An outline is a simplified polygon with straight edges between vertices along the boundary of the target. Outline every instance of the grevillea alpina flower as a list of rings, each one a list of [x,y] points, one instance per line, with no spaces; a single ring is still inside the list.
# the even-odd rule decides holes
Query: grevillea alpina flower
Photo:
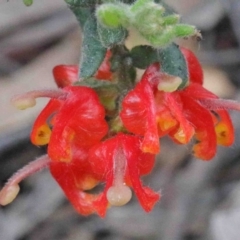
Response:
[[[88,148],[97,143],[105,136],[108,130],[108,126],[105,120],[105,111],[99,100],[95,91],[88,87],[76,86],[69,86],[62,89],[56,90],[36,91],[30,92],[20,96],[14,97],[13,102],[21,108],[31,107],[36,97],[52,97],[50,101],[41,113],[35,122],[31,136],[32,143],[39,145],[43,145],[48,143],[48,156],[45,156],[41,161],[37,160],[24,168],[7,183],[1,192],[0,197],[0,203],[3,205],[7,204],[13,200],[19,191],[18,182],[30,174],[54,162],[65,163],[65,167],[71,169],[71,164],[74,165],[79,152],[83,155],[78,159],[76,160],[81,161],[81,168],[83,168],[86,154],[84,155]],[[54,170],[54,166],[51,166],[51,170]],[[81,178],[85,178],[83,173]],[[18,100],[21,104],[19,105]]]
[[[159,194],[147,187],[143,187],[140,180],[140,176],[147,174],[152,170],[155,156],[151,154],[142,152],[139,147],[140,146],[141,138],[129,135],[119,134],[114,137],[97,144],[88,150],[84,149],[80,146],[76,146],[72,161],[68,163],[57,161],[50,161],[50,169],[53,176],[62,188],[69,200],[78,212],[84,215],[94,213],[98,213],[101,217],[105,216],[107,208],[112,205],[115,206],[121,206],[125,204],[130,200],[132,195],[130,187],[134,190],[142,206],[146,211],[150,211],[159,199]],[[103,191],[97,194],[93,194],[85,191],[91,189],[100,183],[105,183],[105,187]]]
[[[132,195],[130,188],[133,188],[141,204],[146,211],[150,211],[160,197],[159,194],[147,187],[143,186],[140,180],[140,176],[147,174],[153,169],[155,155],[142,152],[139,147],[142,139],[131,135],[119,134],[102,142],[101,139],[106,136],[108,130],[108,126],[105,120],[105,111],[99,100],[97,95],[93,89],[83,86],[67,86],[76,81],[77,76],[77,72],[74,66],[67,66],[61,65],[54,68],[53,72],[56,83],[62,88],[58,90],[34,91],[14,98],[13,103],[21,109],[31,107],[36,104],[35,97],[50,97],[51,99],[36,119],[31,134],[31,140],[34,145],[44,145],[48,144],[48,154],[32,162],[17,173],[11,178],[2,190],[0,194],[0,203],[4,205],[8,204],[15,198],[19,191],[18,183],[26,177],[42,168],[49,167],[51,174],[61,187],[69,200],[77,211],[83,215],[87,215],[96,213],[103,217],[106,213],[107,208],[112,205],[117,206],[124,205],[131,199]],[[112,74],[104,73],[105,69],[109,73],[109,66],[105,62],[101,71],[97,73],[98,78],[109,76]],[[88,191],[103,183],[105,183],[105,188],[100,194],[93,194]]]
[[[122,110],[120,115],[124,125],[128,131],[144,137],[144,139],[141,147],[144,152],[158,153],[160,149],[159,142],[159,137],[168,135],[176,142],[182,144],[186,144],[194,137],[197,141],[193,148],[194,153],[196,157],[206,160],[213,158],[216,153],[216,145],[219,144],[224,146],[228,146],[232,144],[234,139],[234,133],[232,123],[226,109],[239,109],[238,104],[233,101],[222,100],[212,93],[207,90],[202,86],[203,80],[203,76],[202,69],[197,59],[191,51],[182,48],[181,50],[185,57],[188,64],[188,69],[190,82],[188,86],[181,90],[170,90],[168,76],[161,72],[159,63],[155,63],[148,67],[141,80],[134,89],[127,94],[122,103]]]

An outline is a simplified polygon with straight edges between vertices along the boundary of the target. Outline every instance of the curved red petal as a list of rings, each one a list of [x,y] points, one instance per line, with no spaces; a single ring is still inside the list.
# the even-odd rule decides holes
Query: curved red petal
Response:
[[[227,111],[225,110],[215,110],[216,113],[219,119],[219,120],[215,126],[215,130],[217,138],[217,143],[220,145],[225,146],[229,146],[233,144],[234,140],[234,130],[232,122],[230,117]]]
[[[218,98],[218,96],[217,96],[208,90],[206,89],[202,86],[196,83],[191,83],[188,87],[178,92],[182,93],[181,92],[185,94],[183,95],[188,95],[190,97],[194,97],[196,99],[213,98]]]
[[[128,131],[144,136],[141,149],[145,152],[154,153],[158,153],[160,150],[159,138],[156,120],[156,111],[153,92],[148,81],[141,81],[136,85],[135,89],[129,92],[127,96],[123,99],[122,106],[122,110],[120,114],[121,119],[124,125]]]
[[[203,83],[203,71],[200,63],[194,53],[190,50],[186,48],[182,47],[180,47],[180,49],[186,60],[188,69],[189,77],[190,82],[196,83],[202,85]]]
[[[199,142],[195,144],[193,148],[194,154],[195,156],[204,160],[209,160],[215,156],[216,152],[216,148],[217,142],[216,135],[214,127],[214,122],[212,117],[210,111],[209,111],[203,107],[192,98],[183,94],[181,94],[181,98],[183,105],[185,115],[187,119],[191,122],[195,129],[195,136],[197,140]]]
[[[228,104],[223,105],[224,101],[225,100],[220,100],[216,95],[204,88],[198,84],[193,83],[187,88],[183,90],[183,93],[189,96],[190,97],[195,95],[195,99],[199,101],[199,104],[203,105],[203,107],[213,111],[214,112],[218,115],[218,121],[215,127],[215,131],[217,136],[217,143],[224,146],[229,146],[233,143],[234,139],[234,129],[232,123],[232,122],[228,113],[225,109],[227,109]],[[218,101],[211,101],[211,99],[219,99],[219,103]]]
[[[128,163],[128,171],[132,186],[141,205],[146,212],[150,212],[156,203],[160,198],[160,194],[157,193],[148,187],[144,187],[141,182],[140,177],[140,175],[138,170],[138,166],[136,163],[136,159],[141,159],[147,157],[143,155],[146,153],[141,152],[140,147],[140,145],[136,143],[133,147],[129,144],[125,144],[124,147],[124,152],[126,156]]]
[[[118,134],[118,135],[99,144],[90,149],[89,156],[89,161],[91,164],[94,173],[98,175],[102,173],[102,177],[106,182],[104,191],[97,201],[97,203],[106,201],[106,194],[108,190],[114,183],[119,176],[115,176],[115,174],[119,175],[119,171],[121,171],[122,177],[121,181],[125,181],[126,184],[131,184],[141,204],[146,211],[150,211],[153,207],[155,203],[159,200],[159,194],[155,193],[154,191],[147,187],[143,187],[140,178],[141,175],[149,173],[152,169],[154,164],[154,155],[146,153],[143,153],[140,149],[141,141],[139,137],[122,134]],[[126,158],[120,161],[126,161],[123,169],[115,168],[119,163],[115,163],[115,152],[120,148],[121,148],[125,157]]]
[[[89,175],[82,169],[82,165],[77,162],[78,161],[74,161],[70,163],[56,162],[50,162],[50,169],[51,173],[60,186],[71,203],[78,212],[83,215],[88,215],[96,212],[96,207],[93,200],[96,200],[97,196],[93,194],[89,194],[82,189],[82,186],[87,185],[89,189],[89,183],[93,186],[99,181],[93,177],[90,173]],[[90,172],[92,171],[87,171]]]
[[[80,87],[75,86],[63,89],[68,92],[68,96],[63,105],[58,113],[55,118],[55,123],[53,127],[52,133],[48,148],[48,153],[51,158],[57,161],[71,161],[72,156],[71,147],[72,143],[74,142],[82,146],[89,146],[89,147],[98,142],[104,137],[108,130],[108,126],[105,120],[105,111],[98,98],[97,94],[91,89],[87,87]]]
[[[149,66],[148,67],[145,71],[142,77],[141,81],[145,82],[149,82],[150,83],[152,87],[156,87],[159,81],[159,78],[161,74],[160,73],[160,65],[157,61],[156,63],[154,63]]]
[[[188,143],[191,139],[193,136],[195,132],[194,128],[190,122],[187,119],[183,111],[183,107],[181,101],[181,99],[178,92],[174,92],[172,93],[165,93],[165,103],[177,121],[178,121],[179,125],[175,130],[170,133],[170,136],[179,143],[184,144]]]
[[[74,82],[78,81],[78,66],[76,65],[58,65],[53,68],[53,73],[54,79],[58,87],[63,88],[66,86],[72,85]]]
[[[51,128],[54,123],[54,116],[63,104],[63,101],[56,99],[51,99],[45,107],[41,112],[35,121],[32,130],[30,137],[31,141],[34,145],[44,145],[48,144],[51,134]]]

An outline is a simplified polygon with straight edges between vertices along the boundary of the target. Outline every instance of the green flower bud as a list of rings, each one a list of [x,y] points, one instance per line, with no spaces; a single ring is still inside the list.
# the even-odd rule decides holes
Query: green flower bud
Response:
[[[184,38],[185,37],[189,37],[195,35],[197,35],[198,32],[195,26],[184,24],[178,24],[174,26],[175,36],[178,37]]]
[[[163,24],[166,25],[174,25],[178,23],[180,19],[180,15],[176,14],[172,14],[174,15],[169,15],[164,17],[163,20]]]
[[[113,28],[118,28],[122,26],[126,26],[129,24],[128,9],[127,5],[119,4],[114,4],[110,3],[108,4],[103,4],[99,7],[97,8],[96,12],[96,16],[99,22],[106,27]]]
[[[159,32],[153,35],[151,35],[145,36],[147,40],[148,40],[150,44],[158,48],[166,46],[172,43],[172,42],[175,38],[175,31],[174,27],[170,26],[166,28],[161,32]]]
[[[141,33],[144,35],[150,35],[163,30],[163,20],[162,16],[164,12],[164,8],[161,6],[154,3],[147,3],[149,4],[145,4],[143,8],[138,8],[138,12],[137,10],[132,17],[132,22],[133,24],[139,31]]]
[[[154,3],[154,0],[137,0],[131,7],[131,11],[134,12],[138,11],[139,10],[144,9],[147,4],[150,3]]]

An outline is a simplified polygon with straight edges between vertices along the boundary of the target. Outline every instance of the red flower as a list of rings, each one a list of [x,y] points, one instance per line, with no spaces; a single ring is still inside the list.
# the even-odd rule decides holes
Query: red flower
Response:
[[[40,169],[49,165],[52,174],[59,183],[72,203],[77,206],[79,212],[86,215],[95,212],[91,206],[87,207],[92,196],[84,193],[83,191],[92,188],[99,180],[92,171],[88,160],[88,154],[89,148],[99,142],[106,134],[108,130],[108,126],[105,120],[105,111],[99,100],[97,95],[94,90],[88,87],[76,86],[69,86],[61,90],[54,91],[49,90],[43,91],[33,91],[21,96],[15,97],[14,102],[20,107],[25,108],[33,105],[36,97],[53,97],[37,118],[31,134],[31,139],[34,144],[41,145],[48,144],[48,155],[34,161],[25,167],[10,179],[0,193],[0,203],[3,205],[10,203],[16,196],[19,190],[18,183],[24,178]]]
[[[50,97],[51,99],[35,121],[31,135],[31,140],[34,145],[48,145],[48,154],[30,163],[11,178],[0,193],[0,204],[5,205],[11,202],[16,196],[19,190],[19,182],[31,174],[45,167],[49,167],[52,175],[63,190],[69,200],[78,212],[84,215],[96,213],[103,217],[106,213],[107,208],[112,205],[119,206],[126,204],[132,197],[131,189],[134,191],[143,209],[149,213],[161,196],[141,183],[140,177],[152,171],[155,155],[160,151],[159,138],[166,135],[170,136],[175,142],[182,144],[188,143],[194,137],[196,142],[193,148],[194,155],[207,161],[215,155],[217,143],[224,146],[230,146],[234,140],[233,127],[226,109],[240,109],[239,104],[232,101],[222,100],[207,90],[203,88],[203,73],[200,65],[193,53],[186,49],[182,49],[188,65],[189,85],[180,90],[177,89],[181,81],[178,77],[167,75],[161,72],[159,63],[155,63],[148,67],[141,79],[132,90],[127,93],[120,105],[121,96],[111,99],[121,110],[117,109],[111,115],[107,115],[98,95],[92,88],[83,86],[68,86],[78,79],[78,71],[76,66],[58,66],[53,71],[55,80],[61,89],[55,90],[34,91],[14,98],[13,103],[20,108],[24,109],[35,105],[37,97]],[[113,76],[110,70],[110,61],[111,53],[109,50],[104,61],[95,75],[97,79],[111,80]],[[95,194],[95,187],[105,183],[103,190],[99,193]],[[121,120],[119,120],[119,110]],[[120,133],[124,129],[125,133]]]
[[[194,135],[197,142],[194,146],[193,150],[196,157],[206,160],[212,159],[216,152],[216,147],[217,143],[226,146],[231,145],[234,139],[233,127],[229,116],[225,109],[232,108],[227,102],[223,103],[223,100],[219,100],[217,96],[202,87],[203,75],[201,67],[197,59],[191,51],[185,49],[181,49],[187,61],[190,81],[189,86],[182,90],[178,90],[170,92],[161,90],[169,77],[160,72],[160,66],[156,63],[148,67],[141,80],[132,91],[127,94],[122,103],[122,110],[120,114],[123,123],[127,130],[138,135],[145,136],[141,147],[144,152],[159,153],[159,137],[165,135],[169,135],[175,142],[183,144],[188,143]]]
[[[120,206],[126,204],[131,198],[131,191],[128,186],[133,188],[142,206],[146,211],[150,211],[159,199],[159,195],[147,187],[143,187],[139,179],[141,175],[147,174],[152,170],[154,163],[154,155],[142,152],[139,147],[140,143],[140,138],[133,136],[120,134],[94,146],[88,151],[76,145],[72,161],[68,163],[52,162],[50,164],[51,173],[63,189],[66,195],[77,211],[83,215],[87,215],[95,212],[101,216],[105,216],[107,208],[111,205]],[[92,194],[84,191],[91,189],[101,182],[105,183],[105,189],[100,194]]]
[[[72,151],[71,149],[74,142],[78,145],[89,147],[98,142],[106,135],[108,128],[107,124],[105,120],[105,111],[103,107],[100,103],[97,94],[91,88],[85,87],[75,86],[70,87],[65,87],[63,91],[67,93],[67,96],[59,111],[57,113],[54,118],[54,124],[48,147],[48,153],[51,159],[53,160],[66,162],[71,161]]]

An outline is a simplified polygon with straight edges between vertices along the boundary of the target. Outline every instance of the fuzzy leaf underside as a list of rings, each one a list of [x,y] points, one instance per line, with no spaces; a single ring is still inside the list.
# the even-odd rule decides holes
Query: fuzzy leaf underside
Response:
[[[82,79],[90,77],[94,75],[98,69],[104,58],[107,50],[104,46],[102,46],[97,29],[96,18],[92,15],[90,15],[84,26],[83,33],[82,53],[81,57],[80,66],[80,76]]]
[[[124,42],[127,36],[127,30],[122,27],[121,27],[114,29],[110,29],[105,27],[98,23],[98,27],[97,25],[99,37],[103,46],[107,48],[109,47],[113,47],[115,45],[120,44],[124,44]]]
[[[177,76],[181,78],[182,79],[182,83],[179,87],[178,89],[181,89],[185,87],[188,83],[188,71],[186,61],[184,57],[177,44],[174,43],[165,48],[159,49],[158,50],[158,61],[160,62],[161,70],[161,71],[170,75]]]

